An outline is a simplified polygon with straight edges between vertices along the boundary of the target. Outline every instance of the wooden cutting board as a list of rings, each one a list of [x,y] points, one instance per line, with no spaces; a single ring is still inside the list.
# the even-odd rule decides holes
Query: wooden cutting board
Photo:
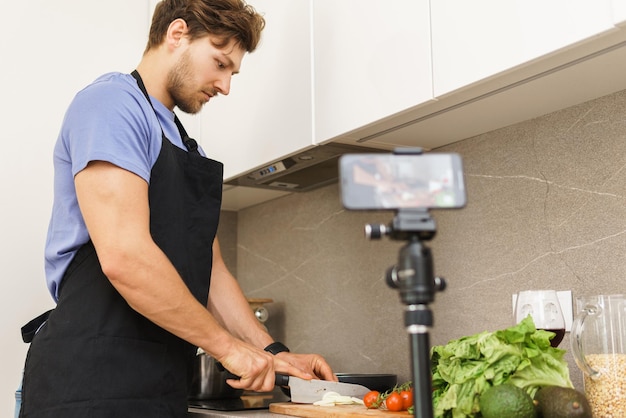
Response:
[[[380,417],[378,418],[401,416],[407,418],[411,416],[406,411],[398,412],[392,412],[376,409],[368,409],[362,405],[347,405],[325,406],[317,406],[309,404],[301,404],[287,402],[283,403],[271,403],[268,410],[273,413],[281,414],[298,417],[311,418],[333,418],[356,417]]]

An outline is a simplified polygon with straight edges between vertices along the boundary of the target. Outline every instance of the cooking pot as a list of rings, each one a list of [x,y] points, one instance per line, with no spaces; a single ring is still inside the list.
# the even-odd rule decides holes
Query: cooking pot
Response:
[[[394,388],[397,383],[397,375],[393,374],[364,374],[342,373],[336,373],[339,382],[357,384],[364,386],[372,390],[375,390],[380,392],[384,392]]]
[[[188,398],[193,399],[231,399],[238,398],[243,394],[243,390],[234,388],[226,383],[227,373],[224,369],[218,367],[218,362],[213,358],[205,353],[201,352],[196,355],[194,362],[192,380]]]

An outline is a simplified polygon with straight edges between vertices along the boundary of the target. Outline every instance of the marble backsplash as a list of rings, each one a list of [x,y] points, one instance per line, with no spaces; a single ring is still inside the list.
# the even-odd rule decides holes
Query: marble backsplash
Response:
[[[465,335],[508,327],[512,324],[511,295],[521,290],[540,289],[572,290],[573,296],[626,292],[626,90],[515,125],[461,141],[438,150],[462,154],[469,203],[463,210],[431,211],[439,229],[435,238],[426,244],[433,249],[435,273],[446,278],[448,286],[431,305],[436,323],[430,334],[431,344],[442,344]],[[234,213],[225,213],[219,237],[228,247],[229,261],[248,297],[272,297],[268,327],[274,336],[296,351],[322,353],[338,373],[397,373],[400,381],[410,380],[409,345],[403,324],[403,308],[397,291],[386,286],[384,276],[388,266],[395,265],[402,242],[388,240],[368,241],[362,232],[366,223],[389,223],[393,217],[393,212],[351,212],[342,208],[337,184],[306,193],[293,194]],[[572,381],[582,390],[582,378],[569,353],[569,333],[560,346],[567,349]]]

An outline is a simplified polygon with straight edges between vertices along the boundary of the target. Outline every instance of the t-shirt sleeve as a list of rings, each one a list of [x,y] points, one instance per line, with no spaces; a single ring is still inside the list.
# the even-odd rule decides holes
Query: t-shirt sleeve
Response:
[[[64,127],[61,135],[72,165],[72,176],[83,170],[90,161],[105,161],[136,174],[149,183],[151,167],[156,159],[151,142],[160,139],[151,125],[157,125],[154,114],[147,101],[129,87],[116,83],[96,83],[78,93],[66,113]]]

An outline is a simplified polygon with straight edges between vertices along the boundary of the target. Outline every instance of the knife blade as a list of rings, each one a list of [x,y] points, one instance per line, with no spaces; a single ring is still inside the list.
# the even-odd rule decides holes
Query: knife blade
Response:
[[[310,404],[321,400],[326,393],[331,392],[339,393],[340,395],[361,398],[371,390],[363,385],[314,379],[312,380],[306,380],[292,376],[276,374],[276,386],[288,386],[291,394],[291,401],[295,403],[305,403]]]

